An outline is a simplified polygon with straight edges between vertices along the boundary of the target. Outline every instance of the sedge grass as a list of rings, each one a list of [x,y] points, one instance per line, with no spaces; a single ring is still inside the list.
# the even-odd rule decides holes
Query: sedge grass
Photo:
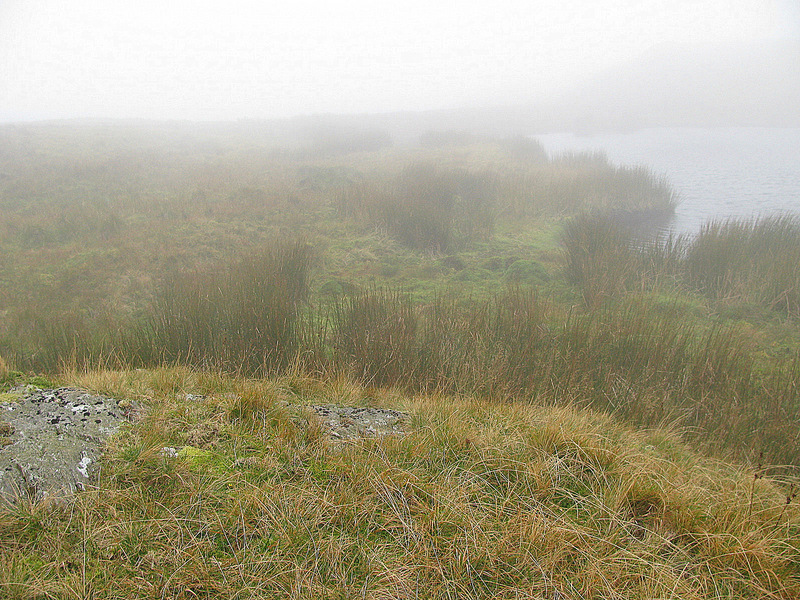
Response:
[[[752,220],[736,220],[708,223],[690,243],[685,251],[684,269],[688,283],[713,298],[722,300],[743,299],[764,305],[792,316],[800,316],[800,222],[795,215],[778,215]]]

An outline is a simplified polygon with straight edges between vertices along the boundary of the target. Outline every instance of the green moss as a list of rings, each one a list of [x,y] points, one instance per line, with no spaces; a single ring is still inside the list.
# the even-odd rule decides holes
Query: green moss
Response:
[[[178,449],[177,458],[187,463],[190,467],[204,472],[208,471],[220,474],[230,472],[233,468],[233,463],[222,454],[188,445]]]
[[[7,391],[13,388],[23,386],[30,386],[36,388],[52,388],[57,386],[49,379],[41,376],[30,376],[18,371],[8,371],[5,376],[0,379],[0,391]]]
[[[550,276],[546,268],[540,262],[533,260],[516,260],[508,266],[504,274],[507,281],[515,283],[537,284],[546,282],[550,280]]]
[[[193,463],[201,463],[213,459],[214,455],[212,452],[191,446],[183,446],[178,452],[178,457]]]
[[[46,388],[52,388],[56,386],[51,380],[42,376],[32,376],[27,378],[24,383],[30,385],[45,389]]]

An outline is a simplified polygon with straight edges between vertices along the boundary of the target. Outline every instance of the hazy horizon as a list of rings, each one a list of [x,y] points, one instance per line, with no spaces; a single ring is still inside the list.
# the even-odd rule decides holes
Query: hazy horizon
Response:
[[[708,112],[709,117],[752,113],[752,104],[768,114],[773,103],[791,119],[800,90],[800,5],[792,0],[678,1],[627,1],[608,6],[576,0],[559,3],[527,2],[445,5],[438,3],[375,4],[360,0],[331,4],[306,1],[287,6],[253,2],[177,2],[169,3],[83,0],[66,5],[47,0],[5,0],[0,3],[0,68],[6,75],[0,81],[0,122],[70,119],[130,119],[219,121],[284,118],[320,114],[372,114],[508,107],[548,107],[572,112],[561,120],[571,123],[599,98],[604,110],[623,97],[624,113],[603,118],[614,124],[630,113],[640,120],[660,88],[648,95],[638,88],[658,82],[667,90],[673,79],[682,98]],[[731,110],[730,99],[756,87],[766,91]],[[763,49],[763,56],[742,69],[742,56],[758,55],[752,49]],[[757,80],[769,71],[768,87]]]

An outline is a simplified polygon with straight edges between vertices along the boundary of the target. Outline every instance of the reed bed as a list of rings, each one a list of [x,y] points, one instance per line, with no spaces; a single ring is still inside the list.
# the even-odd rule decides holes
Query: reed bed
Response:
[[[441,391],[501,400],[580,405],[611,412],[642,426],[665,422],[681,425],[691,437],[708,447],[726,448],[743,458],[758,448],[779,464],[800,461],[797,451],[797,358],[763,377],[757,371],[754,350],[743,332],[734,327],[696,325],[677,306],[646,298],[632,298],[585,313],[565,314],[556,306],[538,299],[535,293],[517,290],[465,307],[461,302],[442,300],[414,312],[408,296],[378,290],[348,301],[334,316],[331,345],[338,350],[336,368],[368,385],[396,385],[412,391]]]
[[[795,215],[778,215],[749,220],[712,221],[703,226],[696,236],[669,237],[644,243],[637,242],[632,229],[625,224],[624,216],[614,212],[580,214],[567,224],[562,240],[567,278],[581,290],[587,305],[596,305],[606,299],[619,297],[626,292],[657,288],[659,283],[669,282],[673,287],[699,293],[720,304],[747,303],[763,306],[792,317],[800,316],[800,218]]]
[[[574,214],[586,210],[613,210],[625,215],[670,215],[679,199],[667,181],[643,167],[619,167],[611,165],[603,154],[570,154],[543,160],[534,147],[529,149],[523,142],[504,141],[500,146],[504,162],[465,161],[459,166],[449,164],[443,159],[407,164],[388,184],[384,177],[377,181],[369,179],[344,183],[335,195],[335,204],[340,215],[361,220],[384,230],[409,247],[425,250],[444,251],[462,248],[466,244],[491,236],[497,219],[530,219],[545,216]]]
[[[498,171],[493,178],[501,201],[500,209],[503,214],[516,218],[537,217],[550,214],[571,215],[584,211],[599,210],[608,210],[631,213],[646,213],[651,217],[671,214],[680,199],[667,180],[644,167],[615,166],[610,164],[604,154],[590,153],[556,155],[545,165],[532,164]]]

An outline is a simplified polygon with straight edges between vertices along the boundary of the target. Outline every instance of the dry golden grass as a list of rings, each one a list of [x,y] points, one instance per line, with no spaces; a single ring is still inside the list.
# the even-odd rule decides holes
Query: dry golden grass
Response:
[[[364,389],[344,379],[323,382],[297,374],[274,380],[243,380],[174,368],[151,371],[71,373],[66,382],[141,400],[149,408],[143,419],[117,437],[109,450],[96,489],[79,495],[69,506],[23,503],[0,511],[0,596],[14,598],[791,598],[800,594],[800,512],[780,484],[743,467],[710,460],[691,452],[672,431],[636,431],[605,415],[581,410],[492,403],[434,395],[414,396]],[[374,403],[411,412],[414,426],[410,435],[337,444],[327,440],[313,420],[288,406],[337,401],[350,404]],[[162,446],[195,448],[181,458],[166,458]]]

